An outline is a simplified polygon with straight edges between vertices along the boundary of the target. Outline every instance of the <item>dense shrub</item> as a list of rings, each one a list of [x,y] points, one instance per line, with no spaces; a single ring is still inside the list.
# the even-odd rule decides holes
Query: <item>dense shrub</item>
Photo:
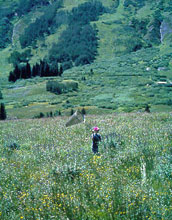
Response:
[[[70,91],[77,90],[78,88],[78,83],[76,81],[70,80],[66,80],[62,82],[54,81],[48,81],[46,84],[46,90],[52,92],[56,94],[60,94]]]

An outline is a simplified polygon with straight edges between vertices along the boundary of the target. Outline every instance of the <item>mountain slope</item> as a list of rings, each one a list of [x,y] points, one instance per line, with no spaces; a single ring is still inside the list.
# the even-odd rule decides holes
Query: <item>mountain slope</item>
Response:
[[[142,110],[148,105],[150,106],[152,111],[171,111],[172,101],[171,96],[172,90],[171,61],[172,43],[171,45],[172,23],[172,16],[170,10],[170,0],[163,0],[153,2],[149,0],[140,1],[134,0],[83,1],[71,0],[45,2],[41,5],[39,0],[35,0],[33,6],[22,8],[22,0],[16,2],[11,13],[5,11],[1,21],[6,17],[12,28],[11,35],[12,42],[5,41],[4,47],[0,51],[1,60],[0,61],[0,84],[6,106],[9,117],[33,117],[41,112],[48,113],[51,111],[55,112],[60,110],[66,113],[77,107],[84,108],[91,113]],[[44,58],[52,66],[56,63],[62,64],[65,70],[62,76],[55,79],[60,82],[64,80],[76,80],[79,86],[77,91],[71,91],[58,95],[46,91],[46,82],[56,78],[41,78],[37,77],[32,79],[20,80],[14,83],[9,83],[7,80],[10,70],[13,70],[13,64],[17,62],[20,66],[29,61],[32,66],[37,63]],[[33,40],[28,39],[28,34],[24,35],[28,30],[30,34],[35,34],[39,30],[38,35],[34,35]],[[42,28],[37,24],[40,22],[50,22],[46,29],[46,23]],[[93,29],[96,30],[89,41],[89,34]],[[9,2],[5,5],[9,10],[12,7]],[[79,34],[82,30],[82,35],[76,35],[78,27]],[[15,90],[15,97],[11,97]],[[95,11],[89,12],[90,8]],[[71,30],[74,31],[70,37]],[[77,13],[81,13],[82,18]],[[5,30],[0,30],[1,34]],[[36,27],[35,32],[32,28]],[[18,57],[15,55],[18,51]],[[85,11],[87,16],[84,15]]]

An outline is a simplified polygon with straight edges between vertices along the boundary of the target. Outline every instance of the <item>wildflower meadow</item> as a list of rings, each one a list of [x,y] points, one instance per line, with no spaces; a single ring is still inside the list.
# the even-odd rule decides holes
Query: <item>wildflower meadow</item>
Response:
[[[116,114],[96,116],[86,116],[86,122],[82,123],[66,128],[65,124],[68,119],[67,117],[60,117],[37,119],[10,120],[0,121],[0,219],[5,220],[58,220],[95,220],[99,219],[104,220],[126,220],[130,219],[135,220],[143,219],[162,220],[172,219],[172,113],[124,113],[122,114]],[[91,148],[91,133],[90,128],[96,125],[100,128],[100,133],[102,136],[102,141],[99,146],[99,154],[93,154]]]

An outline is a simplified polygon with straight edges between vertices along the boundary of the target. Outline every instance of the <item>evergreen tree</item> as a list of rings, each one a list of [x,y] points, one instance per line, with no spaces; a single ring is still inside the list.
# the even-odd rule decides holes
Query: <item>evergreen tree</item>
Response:
[[[150,113],[150,107],[147,103],[145,107],[145,112]]]
[[[16,79],[12,70],[9,74],[8,81],[9,81],[12,82],[10,81],[15,82],[16,80]]]
[[[0,99],[3,99],[2,92],[0,90]]]
[[[59,76],[61,76],[63,72],[63,69],[62,64],[60,67]]]
[[[41,60],[40,61],[40,75],[41,77],[45,76],[45,62]]]
[[[43,75],[47,76],[51,76],[50,69],[49,65],[48,64],[47,62],[45,65],[45,74]]]
[[[0,120],[5,120],[7,116],[6,117],[6,112],[4,103],[1,103],[0,108]]]
[[[20,78],[24,79],[28,79],[27,78],[26,66],[23,66],[21,69],[21,77]]]
[[[31,68],[29,63],[27,63],[26,66],[26,72],[27,78],[31,78]]]
[[[53,77],[54,76],[58,76],[59,75],[58,64],[57,62],[56,62],[52,64],[52,67],[50,71]]]
[[[32,77],[36,77],[37,73],[36,65],[35,64],[32,68]]]
[[[16,65],[14,71],[13,72],[14,78],[15,76],[15,81],[21,78],[21,73],[20,69],[18,65]]]

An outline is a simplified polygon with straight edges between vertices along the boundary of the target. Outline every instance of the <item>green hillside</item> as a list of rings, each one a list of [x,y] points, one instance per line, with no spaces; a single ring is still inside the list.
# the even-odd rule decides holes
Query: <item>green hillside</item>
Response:
[[[64,114],[70,114],[72,109],[83,108],[89,113],[100,113],[140,111],[144,111],[145,107],[149,105],[152,112],[157,111],[172,111],[172,76],[171,72],[172,66],[172,60],[171,56],[172,48],[171,40],[172,26],[171,4],[169,0],[160,0],[155,2],[147,0],[140,1],[134,0],[105,0],[98,1],[58,0],[49,2],[45,0],[41,2],[38,0],[33,1],[27,0],[25,4],[20,0],[12,3],[9,1],[0,1],[2,15],[0,18],[0,22],[5,25],[0,30],[1,39],[0,44],[0,89],[3,95],[3,101],[9,118],[32,118],[38,116],[41,111],[44,115],[48,115],[51,111],[55,114],[60,111]],[[57,65],[63,67],[64,71],[61,77],[37,77],[29,79],[20,79],[15,82],[8,82],[9,72],[14,70],[16,64],[22,68],[28,62],[32,67],[41,60],[45,60],[53,70]],[[46,90],[46,83],[53,80],[60,82],[67,80],[73,80],[79,84],[77,90],[72,90],[68,88],[64,93],[56,94]]]

